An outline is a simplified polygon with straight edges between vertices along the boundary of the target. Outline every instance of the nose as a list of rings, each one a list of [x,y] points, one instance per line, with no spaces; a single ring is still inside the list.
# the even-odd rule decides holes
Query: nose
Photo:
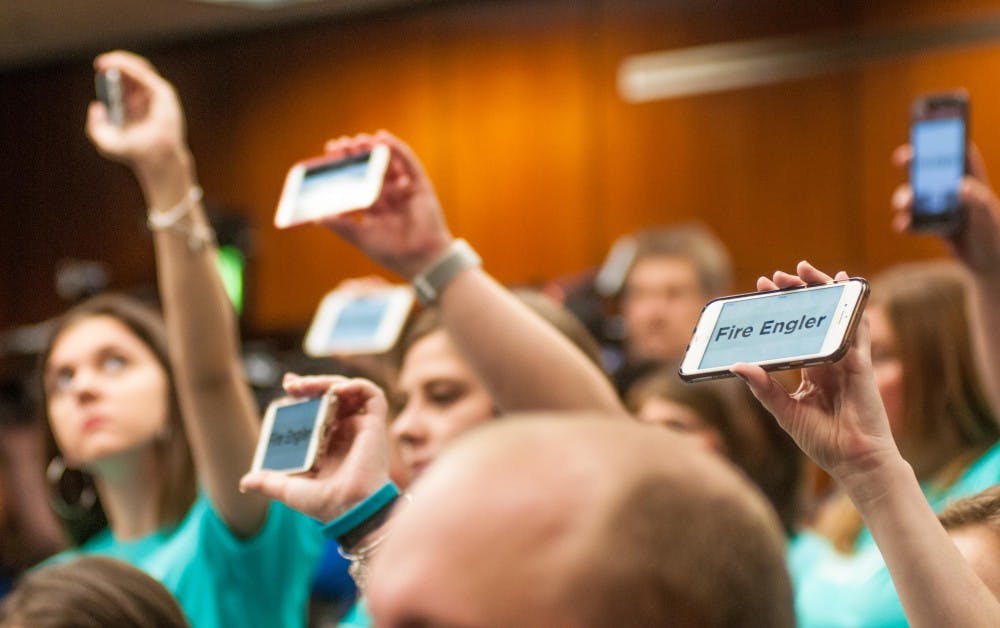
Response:
[[[73,395],[80,400],[88,400],[96,397],[99,392],[99,379],[98,375],[93,369],[87,368],[82,368],[77,370],[74,374],[70,385],[70,389]]]
[[[400,411],[391,425],[390,432],[394,440],[401,445],[412,447],[417,446],[426,441],[427,435],[426,427],[416,403],[411,399]]]

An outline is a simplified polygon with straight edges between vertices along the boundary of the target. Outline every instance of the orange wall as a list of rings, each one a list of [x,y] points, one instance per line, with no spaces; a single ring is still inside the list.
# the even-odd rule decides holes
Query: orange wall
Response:
[[[964,84],[972,94],[972,130],[988,159],[1000,160],[1000,136],[981,132],[995,125],[1000,45],[882,62],[845,72],[770,86],[641,104],[626,104],[616,93],[617,64],[628,54],[759,37],[966,15],[984,10],[986,3],[887,2],[876,6],[839,2],[655,2],[651,0],[443,2],[345,21],[145,51],[177,85],[188,112],[191,141],[208,200],[246,213],[259,226],[249,325],[254,332],[302,328],[322,294],[345,278],[378,270],[334,236],[314,227],[278,232],[269,225],[287,166],[320,151],[326,138],[385,127],[412,143],[434,180],[453,230],[473,243],[497,278],[510,283],[553,278],[597,264],[615,237],[643,226],[697,218],[712,226],[733,250],[740,289],[750,289],[755,276],[807,257],[825,266],[866,274],[901,259],[940,254],[941,246],[926,238],[896,236],[888,230],[888,196],[901,177],[888,163],[889,152],[906,137],[907,103],[920,92]],[[0,326],[40,319],[60,309],[49,285],[57,259],[74,256],[109,261],[121,286],[153,275],[136,187],[124,171],[97,158],[82,136],[83,109],[92,89],[88,61],[6,75],[0,83],[0,139],[5,147],[0,178],[0,261],[8,271],[0,285]]]

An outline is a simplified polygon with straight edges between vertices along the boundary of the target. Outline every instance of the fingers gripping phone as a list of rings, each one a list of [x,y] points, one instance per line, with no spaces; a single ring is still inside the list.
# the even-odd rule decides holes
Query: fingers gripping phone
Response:
[[[254,471],[264,469],[290,474],[306,472],[314,467],[317,456],[335,417],[336,396],[328,392],[325,396],[306,399],[286,397],[273,401],[266,410],[252,467]]]
[[[125,111],[122,80],[121,72],[116,68],[111,68],[105,71],[98,72],[95,77],[95,88],[98,99],[103,103],[107,111],[108,119],[114,126],[119,127],[125,126]]]
[[[344,158],[316,157],[295,164],[288,173],[274,221],[276,228],[284,228],[313,221],[345,212],[368,208],[378,199],[389,160],[389,148],[380,144],[374,146],[371,151]]]
[[[680,368],[680,376],[687,382],[732,376],[729,369],[736,363],[755,363],[768,370],[781,370],[837,361],[846,353],[862,313],[869,291],[868,283],[860,277],[841,282],[725,297],[711,301],[704,308]]]
[[[964,209],[958,196],[962,177],[968,172],[967,153],[968,123],[968,99],[966,93],[954,93],[927,95],[913,102],[911,113],[911,145],[913,153],[910,169],[910,180],[913,193],[911,220],[912,229],[916,231],[932,231],[945,234],[956,233],[964,223]]]

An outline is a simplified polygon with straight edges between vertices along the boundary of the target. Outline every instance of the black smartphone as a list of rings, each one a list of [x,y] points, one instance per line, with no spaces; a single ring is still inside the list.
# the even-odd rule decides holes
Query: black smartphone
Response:
[[[965,216],[959,193],[962,177],[968,172],[967,151],[968,125],[968,96],[962,92],[925,95],[913,102],[911,112],[911,130],[910,141],[913,153],[910,169],[910,180],[913,193],[911,228],[916,231],[932,231],[947,235],[957,232],[964,223]]]
[[[122,79],[120,71],[114,67],[105,71],[97,73],[95,77],[95,88],[97,97],[104,105],[107,111],[109,122],[118,127],[124,126],[125,120],[125,111],[123,95]]]

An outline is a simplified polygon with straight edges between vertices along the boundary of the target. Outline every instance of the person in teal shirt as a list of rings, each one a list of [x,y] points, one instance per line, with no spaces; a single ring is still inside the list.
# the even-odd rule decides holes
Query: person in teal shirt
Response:
[[[61,562],[82,554],[107,555],[135,565],[161,582],[176,596],[192,626],[289,626],[302,625],[316,564],[324,543],[315,521],[278,503],[271,504],[265,524],[256,535],[248,539],[237,538],[213,509],[210,501],[202,493],[184,518],[177,526],[163,528],[140,538],[128,540],[116,539],[111,529],[103,530],[78,548],[61,553],[52,560]]]
[[[872,297],[865,313],[871,332],[874,377],[901,455],[913,468],[925,496],[936,512],[952,501],[980,491],[1000,481],[1000,453],[995,444],[1000,433],[975,361],[972,343],[968,285],[961,268],[950,260],[902,264],[879,275],[872,281]],[[801,627],[868,626],[906,626],[907,621],[881,554],[851,501],[842,493],[829,500],[818,516],[818,532],[803,532],[790,545],[789,562],[795,587],[797,616]]]
[[[135,300],[115,295],[98,296],[73,308],[58,320],[42,358],[44,399],[49,428],[50,474],[61,483],[81,471],[92,479],[94,488],[81,493],[82,506],[101,504],[109,526],[75,551],[110,555],[128,561],[159,579],[176,597],[194,626],[305,626],[308,594],[324,542],[314,521],[258,496],[240,493],[237,481],[251,466],[260,426],[256,403],[243,375],[235,316],[216,267],[216,242],[203,208],[192,156],[186,142],[184,116],[173,87],[143,57],[117,50],[97,57],[95,71],[120,76],[124,121],[112,120],[103,102],[90,103],[86,133],[100,153],[133,169],[149,205],[148,224],[153,232],[163,316]]]
[[[852,539],[852,551],[838,555],[829,542],[809,534],[797,537],[790,566],[799,587],[797,598],[799,626],[879,626],[934,625],[993,626],[1000,622],[1000,605],[986,583],[951,540],[931,508],[995,479],[1000,468],[1000,445],[994,444],[969,465],[967,457],[958,457],[950,468],[959,468],[958,477],[945,484],[948,473],[939,470],[933,483],[920,483],[916,465],[904,459],[883,389],[876,385],[878,365],[874,357],[875,324],[864,320],[847,354],[836,363],[803,369],[801,387],[792,395],[757,365],[735,365],[731,371],[741,377],[803,450],[830,475],[869,525]],[[803,261],[794,275],[778,272],[773,280],[759,279],[758,289],[763,290],[830,281],[829,277]],[[847,279],[846,273],[839,272],[836,279]]]

